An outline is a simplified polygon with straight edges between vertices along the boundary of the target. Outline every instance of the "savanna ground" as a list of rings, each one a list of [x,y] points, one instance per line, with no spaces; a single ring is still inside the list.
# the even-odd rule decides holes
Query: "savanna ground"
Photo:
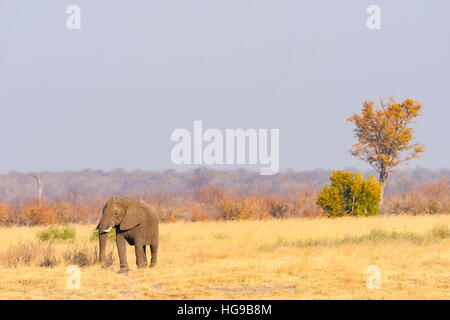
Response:
[[[115,243],[109,240],[107,250],[111,265],[105,269],[94,262],[98,243],[92,237],[94,225],[73,225],[76,238],[67,240],[44,241],[35,236],[45,227],[13,227],[0,229],[0,299],[7,299],[450,299],[450,215],[423,215],[419,216],[386,216],[330,219],[326,218],[211,222],[185,222],[165,223],[160,225],[160,246],[157,266],[153,269],[137,270],[135,265],[134,248],[127,246],[127,254],[131,272],[125,275],[115,274],[119,267]],[[71,264],[81,265],[81,286],[79,290],[67,289],[67,267]],[[369,265],[377,265],[381,271],[381,289],[368,290],[366,283],[369,276],[365,271]]]

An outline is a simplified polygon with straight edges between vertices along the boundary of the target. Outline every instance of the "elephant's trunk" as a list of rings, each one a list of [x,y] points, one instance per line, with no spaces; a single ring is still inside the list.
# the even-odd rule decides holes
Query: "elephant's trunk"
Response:
[[[106,253],[107,233],[105,232],[101,232],[99,229],[99,261],[102,263],[106,262]]]
[[[111,214],[107,212],[104,210],[102,214],[102,218],[100,220],[99,225],[98,223],[97,228],[99,235],[99,262],[101,263],[105,263],[106,261],[106,250],[107,236],[107,232],[108,232],[114,228],[114,223],[111,218]]]

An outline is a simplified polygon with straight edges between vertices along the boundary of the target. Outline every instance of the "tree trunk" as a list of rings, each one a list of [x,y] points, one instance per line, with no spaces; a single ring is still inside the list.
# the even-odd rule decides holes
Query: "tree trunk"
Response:
[[[385,185],[385,182],[380,182],[380,197],[379,206],[378,206],[380,211],[381,209],[382,211],[383,205],[383,201]]]
[[[41,203],[42,198],[43,186],[40,175],[36,175],[32,177],[36,178],[35,179],[37,184],[37,186],[38,202]]]
[[[386,181],[388,177],[388,173],[387,171],[383,169],[379,174],[380,190],[380,199],[378,208],[380,212],[381,210],[382,212],[383,206],[384,191],[385,187]]]

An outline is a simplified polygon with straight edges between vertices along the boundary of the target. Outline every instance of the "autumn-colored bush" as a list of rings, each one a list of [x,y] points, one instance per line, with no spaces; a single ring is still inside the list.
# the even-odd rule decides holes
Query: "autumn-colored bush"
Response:
[[[101,209],[98,205],[98,200],[90,203],[82,204],[78,204],[62,201],[52,202],[46,199],[39,200],[33,198],[26,201],[18,203],[10,204],[0,202],[0,225],[26,225],[30,226],[37,225],[65,224],[70,223],[93,223],[100,215]],[[106,202],[102,201],[103,205]]]
[[[268,211],[270,215],[271,216],[275,218],[280,218],[287,217],[289,214],[289,206],[287,202],[277,197],[270,197],[265,200]]]
[[[306,197],[305,198],[300,192],[296,198],[284,198],[277,196],[262,196],[245,198],[239,197],[232,197],[222,200],[219,205],[217,217],[222,220],[255,219],[277,218],[300,217],[309,216],[307,217],[319,216],[320,212],[315,202],[315,195],[311,194]]]
[[[8,206],[4,203],[0,203],[0,225],[6,223],[8,219]]]
[[[231,199],[225,199],[220,202],[219,206],[218,215],[218,219],[223,220],[238,220],[241,215],[242,209],[242,205],[240,201],[234,201]]]
[[[19,223],[26,225],[43,225],[54,224],[58,222],[66,222],[60,220],[64,220],[64,207],[60,208],[58,204],[50,203],[50,201],[46,200],[39,202],[32,200],[19,205],[20,209]]]

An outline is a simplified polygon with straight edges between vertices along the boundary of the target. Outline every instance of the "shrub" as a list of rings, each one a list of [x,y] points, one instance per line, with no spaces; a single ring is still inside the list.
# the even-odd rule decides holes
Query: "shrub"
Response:
[[[355,173],[340,171],[333,171],[330,185],[327,183],[319,195],[316,203],[323,209],[328,216],[334,217],[348,215],[357,216],[364,215],[362,216],[375,215],[378,213],[378,205],[380,200],[381,190],[379,182],[375,178],[371,176],[366,180],[361,173]]]
[[[38,233],[37,236],[41,241],[48,241],[61,240],[63,241],[76,238],[75,237],[75,230],[72,228],[68,227],[60,228],[52,226],[51,226],[46,229]]]
[[[395,194],[386,197],[383,206],[383,210],[390,213],[403,214],[411,214],[415,215],[420,214],[435,214],[450,213],[450,179],[441,179],[436,181],[423,183],[417,186],[412,190],[407,193]]]
[[[74,247],[69,250],[65,251],[63,258],[65,263],[72,265],[76,265],[80,267],[90,266],[96,264],[98,260],[97,250],[92,251],[86,246],[77,246],[79,247]]]
[[[431,235],[433,239],[445,239],[449,237],[450,235],[450,231],[448,225],[443,224],[434,225],[431,231]]]
[[[57,261],[53,247],[50,244],[43,252],[41,259],[42,259],[39,265],[41,267],[47,267],[51,268],[57,265]]]
[[[289,208],[289,206],[286,201],[281,200],[283,199],[273,197],[266,199],[266,205],[267,205],[270,216],[277,218],[283,218],[288,216]]]
[[[242,205],[240,202],[231,200],[232,199],[225,199],[220,202],[219,206],[218,219],[221,220],[234,220],[238,219],[241,215],[242,209]]]
[[[112,241],[116,241],[116,232],[114,227],[112,230],[108,232],[107,237],[107,239]],[[98,230],[97,230],[93,232],[90,238],[90,241],[98,241],[99,239],[99,234]]]
[[[41,244],[29,241],[25,242],[20,242],[14,245],[8,247],[5,251],[0,254],[0,264],[4,265],[8,267],[29,266],[36,265],[34,266],[48,267],[52,267],[56,265],[56,259],[54,249],[51,244]]]
[[[0,225],[1,225],[5,224],[8,219],[8,208],[6,204],[4,203],[0,203]]]

